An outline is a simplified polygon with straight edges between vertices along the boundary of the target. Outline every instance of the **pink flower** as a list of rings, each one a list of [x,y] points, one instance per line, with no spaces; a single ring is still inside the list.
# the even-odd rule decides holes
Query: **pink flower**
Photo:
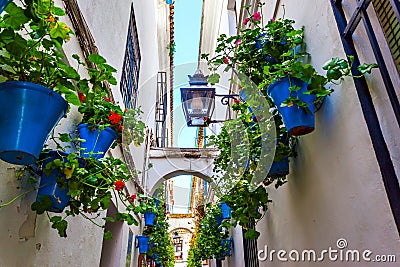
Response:
[[[276,20],[273,18],[271,18],[270,21],[273,22]]]
[[[235,43],[234,43],[237,48],[238,46],[242,41],[242,39],[237,39],[239,40],[235,41]]]
[[[256,21],[260,21],[261,20],[261,16],[260,12],[255,12],[253,16],[253,20]]]
[[[223,60],[225,64],[228,64],[229,62],[229,58],[227,57],[226,56]]]
[[[250,19],[251,18],[245,18],[243,22],[243,25],[246,25]]]

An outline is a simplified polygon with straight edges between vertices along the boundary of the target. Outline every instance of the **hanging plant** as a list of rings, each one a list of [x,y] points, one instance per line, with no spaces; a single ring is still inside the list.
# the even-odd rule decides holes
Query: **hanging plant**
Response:
[[[222,241],[229,238],[229,223],[225,219],[222,224],[219,224],[217,218],[222,216],[221,210],[219,205],[210,203],[206,205],[204,217],[199,221],[198,230],[197,230],[193,245],[191,246],[191,250],[189,258],[190,266],[198,266],[199,262],[201,263],[201,261],[213,258],[221,259],[229,256],[227,253],[228,249],[228,243]]]
[[[348,60],[336,58],[331,59],[323,67],[327,74],[319,74],[314,67],[305,61],[310,55],[305,50],[304,26],[299,29],[294,28],[294,20],[283,18],[271,19],[263,24],[263,15],[257,11],[252,14],[249,10],[250,6],[244,6],[249,15],[240,27],[238,35],[234,36],[221,35],[217,40],[216,54],[212,58],[207,54],[203,54],[202,58],[208,60],[209,68],[213,73],[208,77],[211,84],[219,82],[219,74],[215,72],[222,66],[225,72],[234,69],[250,78],[258,87],[260,91],[267,99],[270,105],[277,108],[282,118],[276,121],[277,129],[284,121],[284,126],[291,135],[304,135],[314,130],[314,105],[320,105],[326,96],[330,95],[333,91],[328,85],[342,81],[347,76],[360,77],[370,72],[378,64],[363,64],[357,67],[358,73],[352,74],[351,69],[353,62],[353,58],[349,56]],[[299,117],[298,121],[291,122],[292,111]],[[303,126],[302,121],[305,117],[309,121]],[[260,8],[265,3],[259,3]],[[287,83],[281,86],[282,82]]]
[[[168,232],[169,224],[167,220],[166,211],[164,205],[160,204],[158,208],[158,213],[155,226],[147,229],[146,232],[150,238],[149,241],[152,245],[149,250],[148,255],[153,258],[156,264],[167,267],[173,267],[175,264],[174,251],[174,247],[170,236]]]
[[[113,67],[109,65],[103,57],[97,54],[92,54],[88,56],[88,61],[93,64],[95,68],[86,67],[84,63],[80,61],[79,57],[74,56],[80,66],[85,66],[89,75],[89,79],[83,79],[78,83],[79,91],[80,105],[78,110],[83,116],[78,128],[81,139],[86,139],[81,145],[81,155],[85,157],[92,156],[98,158],[102,158],[109,147],[115,147],[117,143],[124,142],[125,146],[133,142],[137,147],[144,141],[145,129],[145,125],[139,118],[142,112],[140,108],[126,110],[122,111],[120,105],[116,104],[111,101],[111,96],[109,91],[105,84],[106,81],[113,85],[118,84],[113,74],[117,71]]]

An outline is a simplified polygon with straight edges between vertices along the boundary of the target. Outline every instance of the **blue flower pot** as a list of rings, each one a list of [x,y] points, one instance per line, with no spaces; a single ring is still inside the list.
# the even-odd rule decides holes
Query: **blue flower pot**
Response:
[[[217,224],[220,225],[222,224],[223,218],[219,216],[217,216],[216,219]]]
[[[222,214],[222,219],[227,219],[231,217],[231,208],[224,202],[222,203],[220,203],[221,210]]]
[[[40,203],[40,196],[49,196],[52,202],[52,207],[48,211],[59,213],[61,213],[68,204],[70,199],[68,192],[67,180],[60,170],[54,169],[48,177],[43,170],[36,200],[36,201]],[[51,151],[44,156],[44,160],[42,164],[42,169],[44,169],[47,163],[51,162],[57,159],[63,159],[66,163],[68,154],[63,152],[55,151]],[[81,159],[79,159],[79,166],[83,167],[85,162]],[[64,185],[60,186],[60,181]]]
[[[147,257],[151,259],[154,260],[154,262],[156,266],[159,265],[158,256],[158,254],[157,253],[153,254],[150,256]]]
[[[160,200],[156,198],[155,198],[154,197],[155,204],[158,209],[160,202]]]
[[[11,0],[0,0],[0,13],[2,12]]]
[[[315,96],[310,94],[311,95],[302,94],[307,91],[307,84],[301,80],[293,77],[289,78],[285,77],[277,81],[270,85],[267,89],[268,94],[272,99],[282,117],[284,123],[289,134],[296,136],[304,135],[310,133],[314,130],[314,104]],[[285,100],[291,95],[293,96],[297,96],[298,98],[306,103],[311,112],[309,113],[295,105],[291,107],[281,107],[281,103]],[[288,89],[291,85],[300,87],[300,90],[292,92]]]
[[[274,160],[271,166],[267,176],[272,178],[276,178],[285,176],[289,174],[289,161],[288,157],[284,157],[283,161],[278,161]],[[289,141],[290,137],[289,137],[288,133],[284,133],[283,136],[278,136],[277,143],[282,143],[287,146],[289,146]]]
[[[149,237],[147,236],[136,236],[136,238],[138,242],[139,253],[142,254],[144,254],[148,252],[149,248],[149,243],[148,245]]]
[[[219,258],[223,258],[231,255],[231,249],[233,242],[233,238],[228,238],[230,239],[222,239],[221,241],[221,245],[223,249],[222,250],[221,254]]]
[[[49,134],[52,130],[66,113],[68,108],[67,102],[57,93],[43,86],[27,82],[9,81],[10,82],[0,83],[0,130],[2,134],[0,140],[0,158],[5,161],[13,164],[26,165],[35,163],[39,156],[47,139]]]
[[[274,161],[273,162],[268,174],[268,177],[275,178],[281,177],[285,176],[289,174],[289,161],[287,157],[282,162]]]
[[[155,217],[156,219],[156,214],[155,214],[151,212],[146,212],[144,213],[145,225],[148,226],[152,226],[154,225]]]
[[[103,158],[105,154],[112,145],[114,141],[118,139],[118,135],[112,128],[108,127],[100,131],[98,127],[95,131],[91,129],[89,124],[79,124],[78,129],[80,138],[86,140],[86,142],[81,142],[80,147],[85,149],[80,151],[80,156],[86,158],[93,157],[97,159]]]

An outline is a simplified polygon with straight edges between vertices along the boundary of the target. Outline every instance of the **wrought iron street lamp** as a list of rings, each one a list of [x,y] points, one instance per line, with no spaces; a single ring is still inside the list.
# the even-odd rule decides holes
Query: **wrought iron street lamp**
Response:
[[[204,76],[201,70],[197,70],[193,76],[188,75],[189,79],[189,87],[181,88],[181,100],[184,113],[187,124],[187,126],[192,127],[202,127],[206,126],[210,123],[221,122],[219,121],[211,120],[212,115],[215,107],[215,96],[222,97],[221,104],[230,106],[229,101],[230,98],[235,99],[239,95],[217,95],[215,92],[215,88],[209,87],[207,80],[208,76]],[[228,108],[228,115],[230,119],[230,111]]]
[[[178,232],[175,231],[174,233],[173,240],[173,244],[176,245],[180,243],[181,243],[181,238],[178,233]]]
[[[181,88],[181,99],[184,113],[186,120],[188,126],[206,126],[206,120],[211,117],[214,109],[215,88],[208,87],[207,76],[204,76],[200,70],[197,70],[193,76],[188,75],[189,79],[189,83],[190,87]]]

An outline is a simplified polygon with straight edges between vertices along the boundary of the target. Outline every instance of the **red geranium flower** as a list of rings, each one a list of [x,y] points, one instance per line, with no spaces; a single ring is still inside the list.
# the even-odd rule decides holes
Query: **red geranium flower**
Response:
[[[245,18],[243,22],[243,25],[246,25],[250,19],[251,18]]]
[[[115,187],[116,190],[119,191],[120,191],[124,188],[125,184],[122,180],[119,180],[114,183]]]
[[[123,130],[123,125],[120,124],[118,127],[118,130],[121,131]]]
[[[236,99],[234,99],[234,103],[237,104],[241,103],[240,102],[240,100]]]
[[[115,114],[112,110],[111,113],[108,117],[110,120],[112,125],[113,124],[119,124],[122,118],[122,116],[120,114],[116,113]]]
[[[110,98],[108,97],[106,97],[105,100],[106,102],[110,102]]]
[[[80,102],[83,103],[85,99],[85,95],[83,93],[79,92],[78,95]]]
[[[131,195],[129,200],[132,204],[133,203],[137,196],[135,195],[137,194],[132,194],[134,195]]]
[[[225,64],[228,64],[229,62],[229,58],[227,57],[226,56],[223,60]]]

